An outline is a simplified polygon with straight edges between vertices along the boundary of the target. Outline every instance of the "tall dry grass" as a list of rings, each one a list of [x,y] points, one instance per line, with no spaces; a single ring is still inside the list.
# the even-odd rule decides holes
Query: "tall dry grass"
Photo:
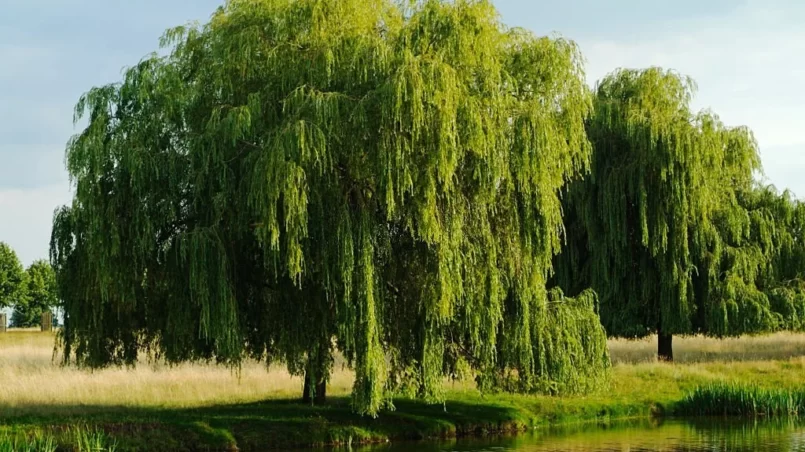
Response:
[[[782,361],[805,356],[805,334],[783,332],[762,336],[748,336],[720,339],[699,336],[681,337],[673,337],[674,362],[678,364],[693,363],[778,360]],[[641,340],[614,339],[609,341],[609,348],[613,364],[630,364],[656,361],[657,347],[657,339],[655,335]]]
[[[85,413],[93,408],[101,410],[111,407],[152,408],[184,408],[224,404],[245,403],[269,399],[301,397],[302,380],[279,367],[267,369],[264,364],[249,361],[244,363],[239,373],[213,364],[185,364],[174,366],[144,362],[132,369],[114,368],[93,371],[61,366],[59,356],[54,356],[55,336],[51,333],[13,331],[0,335],[0,416],[17,412],[32,412]],[[329,394],[347,394],[351,390],[352,376],[350,372],[339,370],[332,375]]]

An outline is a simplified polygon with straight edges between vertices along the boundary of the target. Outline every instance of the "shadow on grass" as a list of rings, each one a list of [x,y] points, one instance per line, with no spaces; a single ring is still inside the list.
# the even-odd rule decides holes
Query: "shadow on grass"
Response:
[[[521,430],[530,425],[531,421],[520,409],[491,401],[479,402],[449,401],[445,404],[432,405],[406,400],[395,401],[395,411],[383,411],[376,419],[352,413],[348,398],[332,398],[326,405],[313,406],[286,400],[186,409],[83,405],[75,406],[48,405],[19,407],[4,406],[0,400],[0,429],[62,431],[75,425],[102,429],[117,441],[119,450],[255,450],[295,448],[437,438],[458,437],[477,434]]]

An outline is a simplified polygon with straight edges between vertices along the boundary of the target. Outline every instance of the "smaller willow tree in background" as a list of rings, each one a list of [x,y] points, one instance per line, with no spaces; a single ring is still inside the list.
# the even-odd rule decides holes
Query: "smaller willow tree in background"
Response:
[[[728,258],[731,252],[741,253],[742,259],[762,259],[751,255],[753,236],[738,200],[739,194],[751,188],[753,173],[759,166],[757,146],[748,128],[727,128],[711,113],[692,114],[690,104],[694,91],[694,82],[673,72],[653,68],[642,70],[619,70],[604,78],[597,86],[594,98],[594,112],[587,129],[594,148],[590,176],[571,185],[566,196],[567,249],[557,258],[557,282],[572,293],[590,286],[601,296],[601,319],[610,336],[637,337],[658,334],[658,357],[672,360],[672,335],[699,333],[720,335],[767,331],[774,325],[767,298],[753,298],[751,289],[734,296],[735,287],[724,268],[737,265]],[[729,317],[709,315],[728,302],[734,311]],[[739,275],[742,281],[751,275]]]
[[[583,126],[592,106],[576,46],[570,41],[537,37],[503,27],[493,7],[485,1],[412,2],[410,9],[390,0],[230,0],[205,25],[175,28],[164,36],[169,55],[149,57],[127,72],[122,83],[93,89],[80,100],[76,114],[89,120],[86,129],[68,145],[66,161],[76,192],[73,203],[55,214],[51,253],[65,309],[64,356],[93,367],[136,362],[140,350],[149,350],[172,362],[208,358],[236,366],[246,357],[285,362],[292,373],[305,376],[305,397],[323,400],[335,350],[344,355],[354,370],[353,406],[361,413],[376,414],[394,392],[406,388],[427,400],[439,400],[443,376],[472,368],[482,388],[551,393],[583,391],[602,382],[609,365],[604,332],[595,312],[595,295],[584,291],[575,300],[545,289],[553,257],[560,247],[561,213],[559,190],[587,167],[591,150]]]

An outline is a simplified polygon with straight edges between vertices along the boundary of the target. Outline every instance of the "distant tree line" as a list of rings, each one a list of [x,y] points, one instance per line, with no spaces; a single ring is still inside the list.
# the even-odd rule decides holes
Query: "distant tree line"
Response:
[[[164,35],[165,54],[148,57],[127,71],[122,82],[92,89],[77,102],[76,113],[88,126],[68,144],[65,161],[76,191],[73,202],[55,213],[50,255],[65,310],[64,358],[92,368],[136,362],[141,349],[156,351],[169,361],[212,360],[236,367],[245,357],[283,362],[293,374],[304,376],[303,397],[312,403],[323,402],[335,352],[344,356],[356,374],[352,403],[357,412],[375,415],[400,392],[440,401],[442,379],[471,373],[481,389],[556,394],[587,391],[605,382],[609,367],[605,335],[632,337],[659,335],[659,356],[672,359],[672,335],[700,333],[720,336],[803,328],[803,209],[797,200],[754,182],[760,165],[756,143],[749,128],[725,126],[713,112],[691,112],[694,84],[689,78],[657,68],[615,71],[590,90],[585,81],[581,56],[574,42],[504,27],[489,1],[298,0],[230,0],[205,24],[174,28]]]
[[[41,326],[41,314],[47,310],[53,310],[58,304],[58,298],[55,272],[49,263],[44,260],[39,260],[31,264],[28,268],[24,269],[13,249],[5,243],[0,242],[0,309],[10,307],[14,309],[11,318],[11,327],[23,328]]]

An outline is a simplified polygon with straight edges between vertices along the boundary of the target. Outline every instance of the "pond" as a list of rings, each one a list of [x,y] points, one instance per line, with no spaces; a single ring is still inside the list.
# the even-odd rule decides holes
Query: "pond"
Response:
[[[715,451],[805,451],[805,423],[792,420],[762,421],[730,421],[709,419],[705,420],[691,420],[647,421],[606,425],[588,425],[539,431],[513,436],[501,436],[479,440],[456,440],[434,443],[402,443],[352,448],[351,451],[370,452],[496,452],[517,451],[536,452],[559,451],[631,451]]]

